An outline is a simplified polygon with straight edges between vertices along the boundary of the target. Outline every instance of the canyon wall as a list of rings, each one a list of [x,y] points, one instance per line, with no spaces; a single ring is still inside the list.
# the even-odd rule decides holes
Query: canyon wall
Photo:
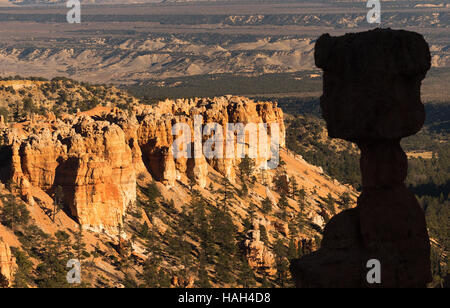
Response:
[[[2,132],[6,145],[0,150],[4,159],[1,164],[2,181],[12,181],[18,184],[23,195],[29,201],[39,201],[33,192],[38,189],[52,197],[61,186],[65,209],[85,227],[96,231],[107,230],[113,233],[121,222],[127,206],[136,201],[137,177],[142,173],[150,174],[152,178],[172,187],[179,180],[184,181],[188,178],[194,178],[200,186],[205,186],[209,168],[213,168],[234,182],[235,170],[240,158],[228,158],[204,157],[201,147],[194,147],[199,141],[204,144],[210,137],[217,137],[218,143],[225,145],[226,127],[227,123],[257,124],[266,124],[270,128],[277,124],[279,128],[279,147],[285,147],[283,113],[276,103],[266,102],[255,102],[245,98],[228,96],[211,99],[192,99],[168,100],[153,106],[136,105],[126,112],[115,108],[99,107],[87,112],[64,116],[57,118],[51,114],[32,118],[28,121],[3,128]],[[174,157],[172,146],[177,138],[186,136],[179,134],[173,135],[173,126],[178,123],[184,123],[192,130],[185,146],[191,148],[192,157]],[[256,162],[260,164],[270,159],[270,149],[272,137],[268,128],[269,136],[265,139],[258,138]],[[200,140],[194,139],[195,117],[201,116],[198,129],[202,132],[207,123],[219,123],[222,128],[201,136]],[[249,149],[248,132],[244,147]]]

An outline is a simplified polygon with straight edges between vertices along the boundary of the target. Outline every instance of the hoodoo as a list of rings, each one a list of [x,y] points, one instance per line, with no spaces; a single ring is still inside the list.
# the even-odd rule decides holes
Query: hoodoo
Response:
[[[362,193],[358,199],[358,206],[337,215],[326,225],[321,250],[292,262],[291,269],[298,287],[423,287],[431,280],[430,265],[430,246],[424,213],[413,194],[405,186],[407,171],[407,158],[400,145],[401,138],[416,134],[424,124],[425,114],[420,95],[421,82],[430,68],[431,59],[428,45],[421,35],[417,33],[387,29],[376,30],[337,37],[322,35],[316,43],[315,56],[316,65],[324,71],[323,95],[321,99],[322,114],[327,123],[329,137],[343,139],[356,143],[361,150]],[[368,271],[367,262],[372,259],[379,260],[381,267],[381,282],[372,284],[366,278]]]
[[[283,113],[276,103],[266,102],[255,102],[247,98],[227,96],[208,99],[167,100],[155,106],[136,105],[129,113],[116,108],[99,107],[87,112],[56,118],[52,116],[41,116],[38,121],[28,121],[4,129],[6,143],[0,152],[5,158],[0,164],[0,173],[5,180],[17,183],[24,198],[32,203],[35,198],[33,193],[38,190],[51,196],[59,186],[63,189],[64,203],[71,215],[77,219],[83,227],[96,231],[116,232],[128,205],[136,201],[137,176],[142,173],[146,173],[154,179],[168,186],[172,186],[182,177],[194,178],[200,186],[205,186],[209,167],[228,177],[232,182],[235,176],[234,168],[238,163],[238,158],[215,157],[209,158],[202,155],[190,158],[175,158],[171,150],[177,136],[173,134],[173,126],[178,123],[186,123],[190,128],[194,127],[193,120],[197,114],[204,120],[199,126],[204,126],[208,123],[219,123],[223,129],[230,123],[279,125],[279,146],[285,147]],[[255,146],[256,148],[271,147],[270,137]],[[259,155],[254,159],[258,164],[269,158]],[[203,140],[211,137],[202,135]]]
[[[10,285],[13,280],[15,271],[16,271],[17,267],[15,260],[16,259],[12,256],[10,248],[8,244],[4,242],[3,242],[0,237],[0,273],[9,283]]]

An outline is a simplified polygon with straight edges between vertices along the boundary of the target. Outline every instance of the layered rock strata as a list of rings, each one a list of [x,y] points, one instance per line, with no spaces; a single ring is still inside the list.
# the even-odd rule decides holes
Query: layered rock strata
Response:
[[[97,230],[114,230],[120,223],[128,205],[136,201],[137,177],[144,172],[166,185],[173,186],[179,180],[193,177],[200,186],[205,187],[209,168],[213,168],[233,181],[239,157],[226,157],[225,152],[227,124],[241,123],[267,126],[268,138],[256,138],[256,161],[260,164],[270,160],[271,132],[271,126],[278,125],[279,146],[284,148],[284,135],[285,131],[282,112],[274,102],[255,102],[245,98],[228,96],[209,99],[182,99],[174,101],[168,100],[153,106],[137,105],[127,112],[114,108],[99,107],[93,110],[75,115],[66,115],[58,119],[51,114],[45,117],[36,117],[26,122],[13,125],[2,130],[6,145],[1,148],[1,178],[3,182],[12,181],[17,183],[28,200],[33,198],[29,194],[35,187],[52,196],[58,187],[62,186],[64,203],[69,213],[85,227]],[[223,144],[224,157],[204,157],[203,145],[212,137],[217,137],[213,149]],[[174,142],[179,137],[186,138],[186,144],[179,149],[186,151],[189,147],[192,155],[185,157],[175,157]],[[185,136],[173,126],[184,122],[191,132]],[[221,127],[203,134],[208,123],[219,123]],[[247,131],[243,146],[248,150],[250,141]],[[197,129],[201,135],[198,139],[193,132]],[[239,146],[234,142],[235,150]]]

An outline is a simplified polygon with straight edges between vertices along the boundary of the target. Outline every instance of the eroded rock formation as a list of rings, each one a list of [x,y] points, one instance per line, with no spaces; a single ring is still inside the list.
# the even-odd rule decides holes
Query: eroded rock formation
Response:
[[[7,244],[0,240],[0,273],[8,280],[10,284],[13,280],[15,271],[16,271],[17,265],[16,266],[15,258],[12,256],[10,248]]]
[[[128,112],[115,108],[99,107],[93,110],[75,115],[66,115],[58,119],[52,114],[2,129],[6,145],[2,149],[1,175],[4,182],[11,180],[19,184],[22,193],[27,200],[32,200],[31,191],[37,188],[52,196],[59,185],[63,188],[65,205],[73,217],[77,218],[84,227],[93,229],[114,231],[121,221],[127,206],[136,201],[136,182],[139,174],[148,173],[156,180],[172,187],[179,179],[194,178],[200,186],[205,187],[209,168],[213,168],[233,181],[235,175],[234,170],[239,160],[234,158],[206,158],[202,151],[202,143],[213,135],[207,134],[200,138],[200,150],[194,147],[195,116],[201,116],[199,128],[201,134],[205,124],[214,122],[222,125],[224,137],[227,123],[258,124],[263,123],[270,127],[274,124],[279,124],[280,147],[284,147],[284,133],[283,112],[273,103],[255,102],[245,98],[228,96],[211,99],[182,99],[175,101],[168,100],[155,106],[136,105]],[[172,147],[175,139],[180,137],[172,134],[172,127],[178,123],[186,123],[191,130],[191,137],[186,146],[192,148],[192,158],[184,157],[174,158]],[[270,151],[266,153],[258,152],[256,162],[261,163],[270,159]],[[265,141],[261,141],[256,148],[270,147],[271,135]],[[199,150],[201,155],[194,156],[194,152]],[[225,144],[225,138],[218,140]]]
[[[254,268],[262,269],[269,273],[273,273],[272,269],[274,268],[275,260],[275,256],[269,249],[264,241],[261,240],[261,233],[260,226],[268,227],[267,223],[264,219],[260,218],[255,218],[252,224],[252,230],[248,231],[247,238],[244,243],[244,246],[246,250],[246,255],[250,265]]]
[[[357,143],[361,151],[362,193],[358,199],[358,206],[334,216],[325,228],[321,249],[292,263],[292,271],[298,287],[423,287],[431,280],[430,265],[430,247],[424,213],[414,196],[404,185],[407,173],[407,158],[400,145],[400,139],[417,133],[424,123],[425,113],[420,97],[420,85],[430,67],[430,52],[427,44],[421,35],[412,32],[376,29],[372,31],[336,37],[324,35],[317,41],[315,53],[316,65],[324,70],[324,85],[321,106],[330,137],[343,139]],[[366,266],[369,259],[378,259],[381,263],[381,284],[369,284],[366,277],[369,270]]]

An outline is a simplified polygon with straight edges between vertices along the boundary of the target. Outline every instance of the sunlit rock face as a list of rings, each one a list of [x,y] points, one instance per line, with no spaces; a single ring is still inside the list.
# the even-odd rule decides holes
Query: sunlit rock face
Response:
[[[42,128],[31,125],[24,129],[30,129],[30,135],[27,131],[15,135],[12,147],[12,179],[20,183],[24,194],[32,187],[38,187],[52,196],[58,186],[63,188],[64,202],[71,215],[77,218],[83,226],[99,229],[116,226],[121,219],[128,204],[136,201],[136,173],[134,168],[132,151],[128,144],[124,132],[118,125],[103,121],[95,121],[89,117],[81,116],[74,118],[67,122],[44,123]]]
[[[226,136],[227,123],[263,124],[268,127],[268,137],[262,139],[256,138],[256,148],[270,149],[272,139],[271,126],[278,125],[279,147],[285,147],[285,132],[282,110],[273,102],[255,102],[246,98],[228,96],[209,99],[192,99],[168,100],[153,106],[136,105],[129,111],[123,111],[116,108],[99,107],[90,111],[73,115],[65,115],[58,119],[52,114],[3,128],[6,144],[1,155],[6,157],[1,166],[3,181],[11,180],[17,183],[23,196],[28,200],[33,200],[32,189],[37,188],[52,196],[60,185],[64,194],[64,204],[69,214],[75,218],[86,228],[98,231],[116,232],[128,205],[136,201],[137,178],[141,172],[168,186],[174,186],[179,181],[185,181],[189,178],[195,179],[199,186],[206,187],[209,168],[213,168],[234,182],[236,167],[241,158],[236,157],[229,158],[225,156],[226,141],[224,137],[218,141],[224,145],[224,157],[204,157],[203,146],[214,134],[202,134],[206,123],[217,123],[221,125],[222,136]],[[192,157],[174,157],[173,148],[174,141],[180,136],[173,133],[173,127],[178,123],[185,123],[191,132],[186,148],[191,147]],[[256,163],[261,164],[271,159],[269,151],[256,152]],[[194,131],[197,124],[201,135],[196,142]],[[201,118],[198,123],[194,121],[197,115]],[[194,148],[197,141],[200,145],[199,149]],[[248,151],[249,146],[246,141],[245,147]]]
[[[279,128],[279,147],[285,147],[285,130],[282,110],[274,103],[255,102],[243,97],[228,96],[209,99],[181,99],[174,101],[168,100],[160,103],[156,106],[137,106],[136,111],[136,116],[140,124],[137,134],[138,142],[141,146],[143,160],[149,170],[156,179],[168,185],[174,185],[180,173],[196,179],[198,184],[202,186],[206,185],[207,165],[209,165],[217,171],[226,176],[233,182],[235,177],[235,168],[239,160],[238,156],[230,158],[226,156],[226,132],[227,124],[253,124],[257,126],[261,124],[267,124],[268,138],[256,138],[256,146],[258,150],[261,146],[260,142],[265,142],[266,148],[270,148],[272,139],[270,134],[272,130],[271,125],[277,124]],[[178,123],[186,123],[191,129],[190,143],[192,158],[174,158],[171,147],[177,137],[172,134],[173,126]],[[205,157],[203,145],[215,134],[204,134],[205,124],[218,123],[222,129],[219,139],[223,145],[223,157]],[[200,149],[195,148],[196,117],[200,117]],[[271,158],[258,151],[255,161],[259,165]],[[248,154],[249,140],[247,132],[245,148]],[[200,155],[194,155],[197,150],[200,150]]]
[[[320,250],[292,263],[292,272],[299,287],[423,287],[431,280],[430,265],[430,247],[424,213],[414,196],[404,185],[407,173],[407,158],[400,145],[400,139],[417,133],[424,123],[425,113],[420,97],[421,82],[429,69],[431,60],[428,45],[421,35],[413,32],[378,29],[372,31],[347,35],[340,37],[321,36],[317,42],[315,53],[316,65],[324,70],[324,84],[321,105],[323,115],[327,123],[329,136],[355,142],[361,150],[362,193],[358,199],[358,205],[355,209],[347,210],[332,218],[325,228],[322,246]],[[381,265],[381,283],[370,284],[367,278],[367,262],[371,259],[378,259]]]
[[[254,268],[259,268],[265,270],[267,273],[274,274],[277,272],[273,270],[275,266],[275,258],[274,254],[270,251],[266,244],[261,239],[261,233],[260,226],[264,226],[264,228],[269,228],[269,225],[265,219],[258,218],[254,218],[252,222],[252,230],[248,231],[247,238],[244,242],[245,252],[250,265]]]
[[[0,240],[0,272],[8,281],[11,284],[14,278],[15,270],[16,272],[17,266],[15,260],[16,259],[12,256],[11,251],[9,245],[4,242]]]

